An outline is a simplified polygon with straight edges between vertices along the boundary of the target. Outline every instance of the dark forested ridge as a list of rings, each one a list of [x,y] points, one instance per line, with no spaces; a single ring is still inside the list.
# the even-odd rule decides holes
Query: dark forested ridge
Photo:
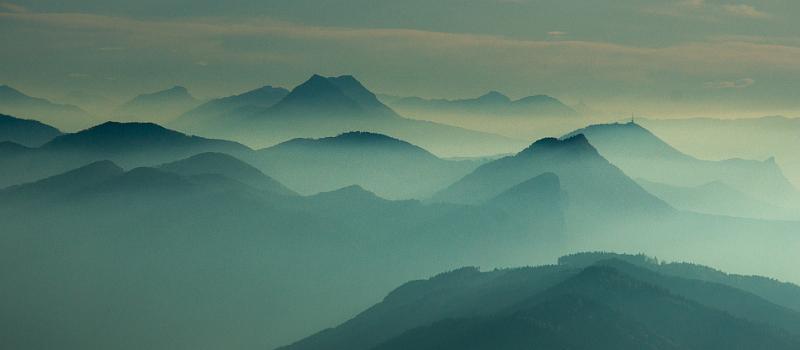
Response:
[[[609,254],[581,254],[561,258],[558,265],[484,272],[469,268],[452,271],[426,280],[410,282],[390,293],[383,301],[336,328],[326,330],[282,349],[522,349],[526,348],[585,349],[790,349],[799,345],[798,326],[799,313],[767,301],[762,296],[738,289],[729,284],[709,282],[660,273],[655,270],[659,266],[644,256],[628,256]]]

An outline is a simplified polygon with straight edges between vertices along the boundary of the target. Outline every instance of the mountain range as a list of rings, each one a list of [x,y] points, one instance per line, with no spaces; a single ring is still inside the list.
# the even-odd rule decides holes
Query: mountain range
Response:
[[[374,132],[405,140],[429,150],[436,154],[449,156],[481,154],[486,155],[506,152],[523,145],[521,141],[495,135],[434,123],[404,118],[379,101],[377,97],[352,76],[326,77],[315,75],[292,90],[272,105],[272,98],[267,98],[268,102],[256,103],[246,101],[239,104],[236,109],[219,111],[216,116],[206,114],[202,117],[192,118],[188,115],[176,120],[176,127],[183,131],[215,137],[233,139],[258,148],[272,145],[295,138],[310,137],[319,138],[355,130]]]
[[[73,105],[55,103],[46,99],[29,96],[7,85],[0,85],[0,113],[39,121],[56,126],[59,129],[72,131],[91,125],[93,117],[87,112]]]
[[[0,162],[4,169],[15,169],[0,174],[0,188],[48,177],[83,165],[102,160],[111,160],[126,168],[157,164],[173,161],[203,152],[220,152],[234,155],[250,151],[247,147],[230,141],[215,140],[182,134],[151,123],[129,123],[108,122],[74,133],[60,135],[37,148],[30,148],[10,143],[0,143]]]

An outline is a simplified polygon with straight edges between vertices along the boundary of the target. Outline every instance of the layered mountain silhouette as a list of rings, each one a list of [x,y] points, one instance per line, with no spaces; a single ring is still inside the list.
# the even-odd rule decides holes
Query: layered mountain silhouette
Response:
[[[0,114],[0,142],[11,142],[30,147],[34,147],[39,146],[62,134],[58,129],[38,121],[26,119],[22,119]]]
[[[582,216],[593,217],[613,216],[623,212],[630,214],[664,214],[672,210],[666,203],[647,192],[599,154],[583,135],[579,134],[562,140],[551,138],[541,139],[519,153],[484,164],[471,173],[434,196],[432,201],[471,204],[480,204],[536,176],[546,173],[554,173],[558,178],[569,202],[569,212]]]
[[[181,130],[217,137],[233,139],[255,147],[268,146],[299,137],[324,137],[354,130],[361,130],[389,135],[421,146],[437,154],[457,155],[502,153],[521,146],[519,141],[495,135],[434,123],[403,118],[378,100],[376,96],[352,76],[326,77],[315,75],[296,87],[278,102],[269,106],[250,105],[222,114],[217,117],[194,121],[186,120],[177,125]]]
[[[622,123],[595,125],[567,134],[564,139],[579,134],[585,135],[601,154],[631,177],[676,186],[693,187],[719,181],[759,200],[779,206],[798,208],[800,201],[800,194],[784,176],[772,157],[764,162],[739,159],[733,159],[721,161],[708,161],[696,159],[677,150],[661,140],[646,129],[635,123]]]
[[[270,174],[283,183],[303,194],[311,194],[357,184],[384,197],[397,199],[422,198],[429,196],[471,171],[480,163],[476,161],[455,161],[440,159],[424,149],[406,142],[380,134],[368,132],[348,132],[337,136],[317,139],[294,139],[269,148],[256,151],[249,159],[251,163]]]
[[[236,95],[211,100],[183,114],[169,125],[178,128],[212,122],[216,119],[222,119],[242,113],[247,113],[248,110],[270,107],[288,95],[289,91],[283,88],[273,87],[268,85],[260,88]]]
[[[111,160],[126,168],[153,165],[180,159],[203,152],[218,152],[236,155],[251,151],[247,147],[233,142],[208,139],[182,134],[151,123],[126,123],[108,122],[76,133],[61,135],[37,148],[16,147],[7,144],[0,153],[0,163],[6,169],[12,169],[0,175],[0,188],[29,181],[40,179],[99,160]]]
[[[139,95],[115,109],[113,113],[117,119],[128,121],[137,121],[164,122],[169,121],[193,108],[198,106],[201,102],[193,97],[185,87],[179,86],[175,86],[168,89]]]
[[[428,280],[409,282],[389,294],[384,300],[337,327],[321,332],[282,349],[514,349],[529,348],[586,349],[690,349],[767,348],[786,349],[796,347],[799,341],[797,321],[800,313],[776,305],[759,296],[729,285],[667,275],[617,259],[594,261],[587,266],[565,264],[481,272],[474,268],[465,268],[442,274]]]
[[[145,344],[173,344],[181,348],[212,344],[239,344],[274,347],[347,317],[401,281],[468,262],[520,263],[520,257],[534,249],[546,249],[546,237],[558,236],[563,222],[557,198],[543,198],[559,192],[549,180],[514,199],[531,204],[535,211],[506,211],[498,205],[480,207],[386,200],[355,185],[308,197],[286,196],[252,186],[252,170],[225,156],[204,154],[155,168],[141,167],[126,171],[108,161],[97,162],[46,179],[0,191],[0,219],[4,224],[4,234],[0,236],[0,261],[17,263],[5,265],[4,276],[17,287],[0,302],[7,315],[18,317],[42,313],[36,326],[20,322],[5,328],[4,337],[13,347],[48,347],[55,344],[72,349],[91,343],[133,349]],[[169,342],[160,337],[161,323],[182,320],[173,330]],[[79,335],[83,329],[96,329],[98,320],[102,320],[104,335],[87,338]],[[367,279],[344,279],[336,270],[345,270],[353,276],[374,276]],[[220,307],[237,320],[219,317]],[[59,293],[53,294],[44,286],[57,284]],[[63,313],[71,315],[66,319],[56,316]],[[228,329],[223,335],[212,330]],[[57,334],[46,329],[64,330]],[[31,333],[17,331],[32,328]]]
[[[29,96],[7,85],[0,85],[0,113],[11,115],[27,119],[37,120],[54,126],[60,129],[71,131],[86,127],[91,125],[92,119],[91,115],[87,112],[73,105],[59,104],[50,101],[46,99]]]

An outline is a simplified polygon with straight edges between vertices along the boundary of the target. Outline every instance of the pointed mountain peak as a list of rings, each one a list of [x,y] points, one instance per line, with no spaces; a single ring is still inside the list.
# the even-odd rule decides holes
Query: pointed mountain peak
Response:
[[[503,94],[497,91],[493,90],[479,97],[478,96],[478,100],[485,102],[500,103],[507,103],[511,101],[510,98]]]

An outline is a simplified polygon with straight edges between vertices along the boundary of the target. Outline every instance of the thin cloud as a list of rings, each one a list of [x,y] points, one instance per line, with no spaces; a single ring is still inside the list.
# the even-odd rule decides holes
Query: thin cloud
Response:
[[[0,10],[2,10],[14,13],[26,13],[30,11],[26,8],[26,7],[12,3],[6,2],[0,2]]]
[[[703,85],[709,89],[743,89],[751,86],[755,84],[755,80],[750,78],[746,78],[733,81],[728,81],[708,82]]]
[[[735,16],[743,17],[756,18],[760,19],[764,18],[768,18],[771,16],[768,14],[760,11],[754,8],[753,6],[744,4],[737,4],[733,5],[724,5],[723,8],[726,12]]]
[[[766,19],[772,17],[768,13],[757,10],[754,6],[746,4],[713,4],[709,3],[704,0],[682,0],[678,1],[674,1],[664,4],[646,7],[642,10],[644,13],[663,16],[679,17],[714,22],[733,19],[735,18]]]

